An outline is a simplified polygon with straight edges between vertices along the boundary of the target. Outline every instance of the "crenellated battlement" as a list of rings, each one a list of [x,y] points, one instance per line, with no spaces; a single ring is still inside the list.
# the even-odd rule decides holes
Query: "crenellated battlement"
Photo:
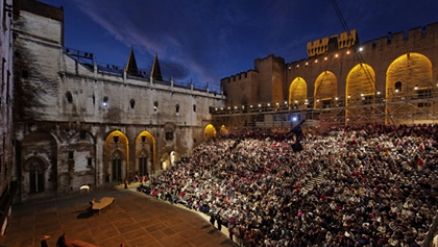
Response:
[[[231,83],[232,82],[246,80],[251,73],[258,73],[254,70],[249,70],[247,71],[246,71],[238,73],[238,74],[223,78],[220,80],[223,82]]]
[[[333,35],[329,38],[330,37],[325,37],[321,39],[310,42],[307,43],[307,52],[309,57],[311,57],[324,54],[330,51],[335,47],[339,49],[347,48],[355,45],[358,40],[356,30],[352,30],[349,32],[343,32],[338,35],[337,34]]]
[[[428,24],[425,26],[420,26],[409,29],[406,31],[388,32],[387,36],[382,36],[365,42],[360,45],[365,48],[367,47],[383,49],[387,46],[393,48],[394,45],[407,45],[412,44],[419,45],[418,41],[419,42],[425,41],[428,42],[432,41],[436,35],[438,31],[438,22]]]

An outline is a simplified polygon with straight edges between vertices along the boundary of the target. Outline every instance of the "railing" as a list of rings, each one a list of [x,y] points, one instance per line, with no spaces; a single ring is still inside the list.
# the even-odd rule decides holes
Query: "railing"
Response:
[[[427,103],[433,101],[438,101],[438,91],[425,94],[420,93],[420,89],[417,93],[407,94],[403,93],[395,94],[391,96],[385,97],[382,95],[361,95],[342,97],[337,97],[326,99],[310,98],[298,100],[294,100],[291,102],[286,101],[281,103],[279,102],[275,102],[261,103],[253,105],[238,105],[221,107],[212,109],[211,112],[214,115],[229,114],[255,113],[260,112],[292,111],[321,110],[329,110],[339,108],[348,109],[383,106],[389,106],[407,102],[419,104],[419,107],[428,106]]]

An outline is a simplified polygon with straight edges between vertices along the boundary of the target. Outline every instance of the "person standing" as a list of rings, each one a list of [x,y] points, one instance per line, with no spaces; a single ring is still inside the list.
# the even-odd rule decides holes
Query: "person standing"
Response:
[[[221,231],[222,226],[222,222],[220,214],[219,213],[216,215],[216,219],[218,226],[218,230]]]
[[[210,222],[214,227],[215,220],[215,216],[214,212],[211,212],[210,221]]]
[[[50,236],[48,235],[44,235],[42,239],[41,240],[41,247],[48,247],[47,241]]]

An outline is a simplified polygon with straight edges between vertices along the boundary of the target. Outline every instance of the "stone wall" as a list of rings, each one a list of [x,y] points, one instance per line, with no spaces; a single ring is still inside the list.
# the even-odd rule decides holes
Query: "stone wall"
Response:
[[[14,60],[15,70],[22,72],[14,81],[16,89],[15,114],[15,136],[18,154],[17,171],[21,187],[20,199],[24,201],[38,199],[78,191],[81,186],[86,184],[94,187],[114,186],[120,179],[131,178],[140,172],[141,158],[146,158],[147,173],[154,173],[163,169],[163,157],[168,157],[173,152],[175,157],[181,157],[189,154],[193,147],[203,141],[204,129],[211,121],[211,109],[223,107],[224,96],[202,89],[174,85],[173,81],[155,81],[148,78],[128,76],[124,73],[107,71],[97,65],[93,59],[78,60],[76,51],[63,48],[63,18],[49,18],[59,9],[42,4],[30,10],[23,8],[16,19],[17,27],[14,48],[16,56]],[[44,23],[49,23],[48,27],[42,28]]]
[[[438,63],[438,51],[437,47],[438,23],[433,23],[422,27],[414,28],[404,32],[399,32],[362,43],[343,48],[328,49],[322,54],[315,54],[311,57],[288,63],[281,62],[281,58],[271,55],[265,58],[255,60],[255,66],[258,76],[250,81],[232,76],[221,79],[221,84],[227,91],[228,96],[224,107],[233,107],[241,96],[237,93],[230,94],[231,91],[242,91],[241,84],[251,85],[251,90],[259,92],[256,98],[251,100],[265,104],[274,104],[278,102],[293,102],[298,99],[292,99],[290,95],[299,95],[290,91],[292,82],[298,78],[302,78],[306,82],[308,102],[317,109],[317,98],[338,98],[339,102],[332,102],[332,107],[354,105],[351,100],[362,100],[362,94],[373,98],[372,103],[384,103],[383,99],[394,102],[394,77],[403,82],[404,86],[412,89],[404,93],[415,99],[421,98],[417,90],[412,90],[416,85],[423,90],[431,90],[433,97],[438,96],[438,70],[433,65]],[[411,123],[432,122],[431,117],[438,109],[438,104],[415,103],[414,109],[409,109],[408,102],[401,102],[407,99],[400,97],[400,103],[406,105],[396,108],[402,113],[410,112],[405,116],[399,115],[395,124]],[[349,112],[355,112],[355,116],[365,114],[365,110],[356,109]],[[282,86],[281,99],[277,96],[280,91],[278,79],[282,78],[281,82]],[[325,74],[330,74],[329,81],[322,80]],[[281,67],[282,74],[274,69],[277,65]],[[401,67],[399,62],[403,57],[407,58]],[[350,91],[359,95],[349,95],[347,85]],[[294,109],[308,108],[301,105]],[[414,60],[419,57],[425,58],[415,61]],[[414,61],[417,68],[412,67]],[[302,92],[298,93],[302,99]]]

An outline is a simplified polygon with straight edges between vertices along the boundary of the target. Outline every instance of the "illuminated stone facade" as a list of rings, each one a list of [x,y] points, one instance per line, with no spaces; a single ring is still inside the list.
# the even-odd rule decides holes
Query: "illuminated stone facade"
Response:
[[[266,123],[276,119],[290,121],[292,115],[302,119],[318,120],[320,124],[333,125],[376,123],[411,124],[420,123],[435,123],[438,115],[438,69],[432,65],[438,64],[438,22],[404,32],[395,33],[360,44],[355,31],[321,39],[307,43],[308,58],[288,63],[284,62],[283,58],[272,55],[262,59],[256,59],[254,69],[221,79],[221,85],[227,98],[225,107],[216,111],[216,123],[233,125],[274,126],[275,123]]]
[[[150,76],[138,70],[133,50],[127,55],[128,61],[125,68],[98,65],[95,61],[93,54],[65,48],[63,40],[64,14],[63,9],[30,0],[20,0],[19,14],[15,19],[14,61],[16,96],[14,104],[15,131],[17,159],[16,163],[20,186],[19,198],[23,201],[50,197],[77,191],[82,185],[89,184],[93,188],[97,187],[112,186],[123,179],[139,175],[150,174],[166,168],[175,160],[189,154],[193,147],[207,138],[212,138],[207,127],[211,120],[210,108],[223,107],[223,96],[204,89],[194,88],[193,83],[186,86],[178,86],[172,81],[162,81],[157,56]]]

